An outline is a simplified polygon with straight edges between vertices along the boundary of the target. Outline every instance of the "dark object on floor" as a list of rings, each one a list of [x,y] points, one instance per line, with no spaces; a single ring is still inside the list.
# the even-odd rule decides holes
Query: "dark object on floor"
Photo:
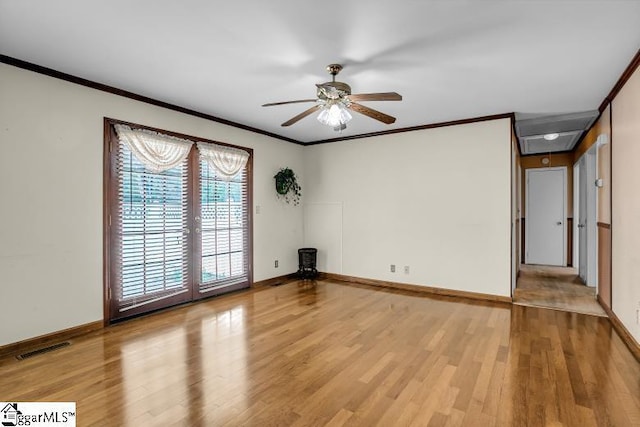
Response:
[[[305,279],[315,278],[318,276],[318,272],[316,268],[317,252],[317,248],[302,248],[298,250],[299,262],[299,269],[297,273],[300,278]]]

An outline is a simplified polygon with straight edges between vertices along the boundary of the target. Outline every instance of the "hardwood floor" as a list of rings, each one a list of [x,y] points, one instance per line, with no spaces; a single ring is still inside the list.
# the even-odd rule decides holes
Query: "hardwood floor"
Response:
[[[516,304],[550,308],[555,309],[599,316],[606,316],[605,312],[597,301],[595,288],[585,286],[579,279],[576,269],[569,267],[539,266],[533,265],[522,265],[513,298]]]
[[[73,340],[72,346],[21,361],[10,358],[0,359],[0,395],[5,401],[77,401],[78,425],[135,426],[166,425],[211,426],[325,425],[534,426],[640,426],[640,367],[605,318],[497,303],[416,294],[322,281],[315,284],[296,282],[239,293],[129,321]]]

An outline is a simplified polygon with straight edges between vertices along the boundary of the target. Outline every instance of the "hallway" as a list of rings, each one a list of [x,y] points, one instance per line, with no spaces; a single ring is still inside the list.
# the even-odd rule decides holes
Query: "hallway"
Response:
[[[595,298],[595,288],[588,287],[582,284],[575,269],[570,267],[562,267],[531,265],[521,265],[521,269],[514,295],[514,304],[546,308],[606,317],[606,314]]]

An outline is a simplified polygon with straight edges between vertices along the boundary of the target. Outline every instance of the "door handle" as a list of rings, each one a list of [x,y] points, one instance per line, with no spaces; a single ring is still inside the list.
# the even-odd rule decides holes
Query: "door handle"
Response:
[[[558,225],[562,225],[562,223],[563,222],[559,221],[555,224]]]
[[[586,226],[583,224],[578,224],[577,226],[578,228],[582,228]]]

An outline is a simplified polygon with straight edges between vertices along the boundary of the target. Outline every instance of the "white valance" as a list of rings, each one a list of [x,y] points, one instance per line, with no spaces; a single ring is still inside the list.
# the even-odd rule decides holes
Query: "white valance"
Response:
[[[206,143],[198,143],[197,145],[202,157],[216,172],[223,180],[229,181],[239,173],[246,165],[249,158],[249,153],[243,150],[221,145]]]
[[[146,169],[158,173],[175,167],[181,163],[188,155],[194,142],[167,135],[161,134],[145,129],[131,129],[129,126],[117,124],[115,128],[120,141],[124,142],[139,161],[144,164]]]

